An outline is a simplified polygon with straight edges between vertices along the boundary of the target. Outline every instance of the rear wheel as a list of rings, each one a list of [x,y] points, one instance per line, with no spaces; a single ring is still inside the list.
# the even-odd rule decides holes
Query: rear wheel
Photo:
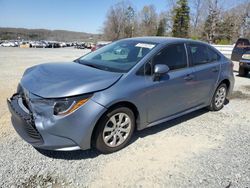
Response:
[[[225,100],[226,100],[227,92],[228,89],[226,84],[222,83],[223,84],[220,84],[218,88],[216,90],[212,99],[211,103],[208,107],[209,110],[213,111],[217,111],[221,110],[224,106]]]
[[[119,150],[123,148],[127,145],[131,138],[134,130],[135,124],[135,118],[133,113],[129,108],[125,107],[120,107],[110,111],[101,118],[97,126],[97,128],[95,132],[95,146],[100,152],[105,153],[111,153]]]
[[[244,67],[240,66],[239,69],[239,76],[243,76],[242,77],[247,75],[248,73],[248,72]]]

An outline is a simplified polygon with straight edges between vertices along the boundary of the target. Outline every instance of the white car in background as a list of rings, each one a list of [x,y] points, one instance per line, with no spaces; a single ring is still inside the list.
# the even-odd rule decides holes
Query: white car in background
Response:
[[[61,42],[59,43],[60,47],[66,47],[67,46],[65,42]]]
[[[3,47],[15,47],[16,46],[15,43],[11,42],[5,42],[0,45]]]

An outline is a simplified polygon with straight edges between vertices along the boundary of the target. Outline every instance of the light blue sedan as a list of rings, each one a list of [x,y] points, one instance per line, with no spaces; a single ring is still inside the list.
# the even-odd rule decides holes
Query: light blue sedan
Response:
[[[95,147],[103,153],[110,153],[120,150],[128,144],[135,130],[140,130],[170,120],[199,109],[206,107],[213,111],[217,111],[223,108],[226,99],[232,91],[234,85],[233,64],[217,50],[206,43],[185,39],[154,37],[144,37],[119,40],[84,56],[72,62],[66,63],[53,63],[43,64],[29,68],[25,72],[21,80],[16,93],[8,101],[13,126],[22,138],[36,148],[52,150],[62,150],[67,151]]]

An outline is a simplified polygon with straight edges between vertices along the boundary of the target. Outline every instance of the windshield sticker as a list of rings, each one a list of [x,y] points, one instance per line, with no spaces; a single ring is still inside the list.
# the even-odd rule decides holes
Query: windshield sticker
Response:
[[[151,49],[156,46],[153,44],[142,43],[138,43],[137,45],[136,43],[136,47],[146,48]]]

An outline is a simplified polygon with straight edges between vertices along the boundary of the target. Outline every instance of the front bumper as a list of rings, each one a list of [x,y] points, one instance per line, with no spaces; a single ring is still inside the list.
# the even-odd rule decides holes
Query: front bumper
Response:
[[[48,106],[39,104],[32,104],[32,107],[36,108],[37,111],[30,110],[23,105],[21,95],[16,94],[9,100],[7,100],[8,106],[11,113],[11,119],[13,126],[18,134],[27,142],[33,146],[37,148],[45,149],[50,150],[60,150],[67,151],[81,149],[89,149],[91,145],[91,138],[92,132],[97,121],[99,119],[106,109],[100,105],[91,100],[81,107],[74,112],[66,116],[62,117],[58,117],[53,115],[49,115],[49,110]]]
[[[11,119],[13,125],[18,134],[21,135],[24,140],[29,143],[37,146],[42,145],[44,142],[42,137],[35,127],[35,125],[33,117],[30,113],[27,113],[27,110],[22,107],[21,106],[19,100],[20,102],[20,97],[19,99],[18,95],[15,95],[9,100],[7,100],[7,102],[9,110],[11,113],[12,114]]]
[[[240,66],[250,71],[250,60],[241,59],[239,63]]]

